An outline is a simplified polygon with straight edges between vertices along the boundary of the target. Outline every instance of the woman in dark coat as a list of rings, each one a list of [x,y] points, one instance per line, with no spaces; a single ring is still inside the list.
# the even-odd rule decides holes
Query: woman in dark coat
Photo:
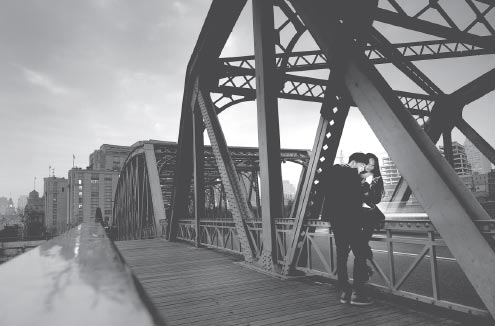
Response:
[[[372,259],[372,253],[371,248],[368,244],[373,234],[374,230],[379,228],[385,217],[376,205],[380,202],[384,193],[384,185],[380,170],[378,158],[372,153],[367,153],[368,163],[365,168],[365,171],[360,175],[362,179],[361,180],[363,208],[363,212],[362,216],[363,222],[363,234],[366,241],[367,248],[366,253],[366,258],[370,260]]]

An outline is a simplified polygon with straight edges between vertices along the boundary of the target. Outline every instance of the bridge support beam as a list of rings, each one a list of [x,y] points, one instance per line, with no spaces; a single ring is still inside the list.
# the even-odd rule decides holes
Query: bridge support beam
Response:
[[[203,120],[198,107],[193,105],[193,112],[192,116],[193,126],[193,150],[194,168],[193,172],[194,178],[194,205],[195,227],[196,232],[195,235],[195,246],[200,248],[200,237],[201,233],[200,226],[200,220],[204,217],[205,207],[204,173],[204,155]]]
[[[344,82],[357,106],[391,157],[397,165],[406,181],[458,262],[490,313],[495,317],[495,253],[472,220],[488,220],[489,216],[459,179],[454,171],[441,155],[424,132],[404,109],[403,105],[397,98],[390,87],[374,67],[352,47],[350,40],[345,44],[339,43],[338,35],[343,32],[339,19],[330,16],[335,12],[336,1],[320,1],[290,0],[320,47],[329,59],[337,57],[335,51],[346,51],[347,62],[336,62],[340,66],[344,66],[343,73]]]
[[[222,130],[209,95],[204,96],[197,82],[195,89],[197,93],[197,102],[201,112],[212,147],[222,182],[226,190],[229,202],[232,206],[232,215],[236,226],[236,230],[241,243],[241,247],[245,260],[250,263],[254,262],[256,254],[254,250],[253,242],[251,239],[250,232],[247,228],[245,221],[249,216],[249,209],[245,197],[244,197],[236,170],[231,158]]]
[[[454,167],[454,158],[453,154],[452,137],[451,133],[453,128],[449,126],[445,126],[445,127],[442,134],[443,136],[443,146],[444,154],[445,158],[449,164],[453,167]]]
[[[319,122],[311,155],[307,170],[301,188],[296,211],[292,238],[290,239],[282,271],[282,275],[288,275],[294,272],[297,266],[297,258],[303,249],[304,243],[303,225],[310,217],[317,218],[316,214],[320,213],[321,207],[322,191],[321,186],[325,181],[323,179],[325,175],[324,170],[333,165],[349,110],[350,106],[343,101],[339,103],[337,97],[338,89],[337,81],[331,76],[330,81],[325,93],[325,99],[321,111],[322,115]]]
[[[159,220],[163,220],[166,219],[166,216],[163,199],[158,172],[154,148],[153,144],[144,144],[144,150],[149,181],[149,187],[150,189],[153,208],[154,218],[155,232],[155,236],[157,236],[160,229]]]
[[[456,122],[456,126],[480,151],[484,156],[490,160],[492,164],[495,164],[495,149],[480,135],[463,119]]]
[[[169,240],[175,240],[178,227],[178,220],[184,216],[187,206],[187,197],[189,193],[193,166],[193,157],[191,149],[193,145],[192,136],[192,108],[196,103],[194,90],[198,78],[201,74],[206,80],[209,76],[210,70],[217,65],[215,63],[218,58],[247,0],[213,0],[196,45],[188,64],[185,83],[185,91],[183,97],[181,119],[179,134],[177,157],[177,166],[174,185],[174,193],[173,204],[168,233],[169,235]]]
[[[179,133],[178,147],[176,157],[176,166],[174,180],[174,190],[173,194],[171,215],[168,223],[167,234],[168,240],[172,241],[176,240],[179,219],[183,218],[186,215],[187,201],[190,189],[191,175],[193,167],[192,160],[193,162],[191,148],[193,144],[192,136],[193,132],[192,119],[192,111],[190,106],[191,94],[191,90],[186,88],[184,96]]]
[[[280,141],[278,107],[278,97],[279,79],[276,72],[275,53],[275,38],[273,4],[273,0],[253,0],[254,49],[255,53],[258,132],[259,155],[260,161],[260,178],[261,204],[263,235],[263,249],[259,262],[268,270],[274,270],[277,258],[276,230],[274,220],[283,217],[282,208],[283,203],[280,158]]]

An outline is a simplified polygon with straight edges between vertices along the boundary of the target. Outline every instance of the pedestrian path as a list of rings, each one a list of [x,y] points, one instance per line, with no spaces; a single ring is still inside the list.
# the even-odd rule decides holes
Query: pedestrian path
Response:
[[[162,239],[119,241],[115,243],[125,260],[141,283],[157,309],[168,325],[364,325],[476,325],[481,325],[479,320],[474,321],[457,313],[417,305],[410,301],[400,300],[382,295],[377,297],[373,305],[365,307],[357,307],[340,303],[338,293],[334,285],[326,283],[316,282],[315,278],[297,278],[282,280],[246,267],[240,262],[242,257],[210,249],[193,247],[189,244],[178,242],[169,242]]]

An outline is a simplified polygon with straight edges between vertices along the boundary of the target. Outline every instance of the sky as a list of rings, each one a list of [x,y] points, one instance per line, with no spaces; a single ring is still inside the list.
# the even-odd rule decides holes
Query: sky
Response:
[[[74,165],[85,168],[88,164],[89,155],[103,144],[130,145],[140,140],[155,139],[177,142],[182,96],[186,67],[211,1],[199,0],[176,1],[158,0],[139,1],[123,0],[1,0],[0,5],[0,137],[2,141],[0,167],[0,196],[12,197],[15,203],[20,195],[26,195],[34,189],[41,192],[43,188],[43,178],[52,173],[58,177],[67,177],[67,171]],[[320,104],[283,100],[279,100],[281,143],[282,148],[311,149],[319,117]],[[430,78],[446,92],[451,92],[495,66],[494,55],[475,58],[443,60],[439,62],[421,62],[416,65],[431,72]],[[234,106],[219,115],[228,145],[257,146],[256,107],[254,101]],[[352,109],[345,127],[341,147],[346,156],[355,151],[373,151],[381,155],[387,155],[356,108]],[[464,116],[491,145],[495,146],[495,132],[492,126],[495,98],[492,92],[466,109]],[[250,7],[249,1],[221,56],[253,55]],[[384,66],[379,68],[395,89],[414,90],[415,86],[391,68]],[[298,166],[283,167],[284,178],[297,182]],[[392,29],[385,31],[392,40],[404,32]],[[308,37],[301,48],[311,49],[312,44]],[[454,139],[462,142],[464,137],[454,133]]]

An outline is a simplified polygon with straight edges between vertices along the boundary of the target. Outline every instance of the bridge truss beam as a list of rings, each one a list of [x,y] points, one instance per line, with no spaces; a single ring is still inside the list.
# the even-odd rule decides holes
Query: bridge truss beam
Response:
[[[333,162],[350,106],[357,106],[403,174],[405,181],[401,189],[407,189],[407,184],[425,209],[492,315],[495,316],[495,277],[489,271],[495,267],[495,256],[490,239],[485,239],[473,221],[489,220],[488,215],[461,183],[445,159],[441,157],[434,145],[443,136],[447,153],[451,142],[451,131],[455,125],[492,159],[494,149],[460,117],[465,105],[491,91],[492,71],[452,94],[445,94],[414,61],[460,57],[495,53],[495,31],[489,15],[495,5],[492,1],[462,0],[475,15],[463,28],[449,15],[444,3],[429,1],[425,6],[412,10],[410,3],[388,0],[386,7],[379,6],[377,1],[337,0],[263,0],[263,6],[273,5],[282,15],[282,24],[273,27],[255,26],[255,56],[219,58],[222,49],[246,1],[228,1],[214,0],[188,67],[182,111],[178,156],[182,162],[177,170],[173,204],[171,240],[175,231],[174,216],[179,216],[187,208],[185,196],[192,173],[192,110],[199,104],[220,173],[222,185],[226,190],[229,204],[233,204],[234,218],[243,246],[250,246],[243,251],[247,261],[258,262],[262,248],[254,248],[246,221],[249,205],[242,187],[237,186],[238,178],[217,116],[226,109],[241,102],[257,100],[260,108],[267,99],[281,98],[322,103],[321,116],[310,161],[301,178],[297,199],[293,207],[294,232],[281,267],[284,274],[290,273],[301,252],[302,230],[309,216],[317,217],[321,211],[322,199],[317,187],[322,174]],[[419,94],[409,91],[394,91],[373,65],[392,64],[426,94]],[[428,40],[411,42],[391,42],[374,22],[430,35]],[[306,31],[312,36],[320,49],[294,52],[296,45]],[[325,69],[330,73],[330,80],[302,76],[297,73]],[[270,182],[279,183],[278,169],[271,169],[275,175],[262,174],[260,181],[270,187]],[[260,150],[271,148],[272,155],[280,149],[267,146],[267,134],[259,136]],[[269,44],[260,45],[261,35],[274,35]],[[276,119],[261,117],[261,132],[267,123],[276,123]],[[272,234],[270,215],[263,231]],[[261,160],[261,170],[268,168],[268,160]],[[267,237],[261,246],[270,247],[271,238]],[[290,37],[281,37],[291,27]],[[254,7],[255,19],[262,16]],[[474,258],[478,266],[474,268],[471,263]],[[263,59],[268,53],[269,65]],[[400,191],[403,199],[408,191]],[[266,51],[276,48],[276,54]],[[271,88],[262,88],[267,82]],[[430,18],[433,12],[438,19]],[[485,29],[484,33],[479,32],[480,27]],[[262,2],[254,0],[255,6]]]
[[[334,59],[333,64],[344,65],[343,76],[344,83],[361,112],[398,166],[407,182],[462,268],[492,315],[495,316],[495,276],[490,272],[495,266],[495,253],[489,242],[483,237],[473,220],[490,220],[489,216],[472,195],[458,179],[454,171],[446,162],[425,134],[404,110],[402,105],[393,94],[391,88],[378,72],[362,55],[350,39],[353,35],[348,33],[346,39],[341,36],[349,32],[336,16],[329,17],[330,13],[338,12],[340,8],[336,4],[323,1],[315,1],[310,4],[299,0],[290,0],[307,25],[316,41],[329,58]],[[338,61],[343,57],[342,53],[346,53],[346,61]],[[473,269],[473,259],[477,261]],[[285,261],[287,266],[292,261]],[[404,151],[410,154],[403,155]]]
[[[157,236],[159,232],[158,220],[166,220],[164,204],[161,191],[159,185],[159,179],[153,145],[147,143],[144,147],[140,147],[134,150],[130,155],[123,166],[121,174],[119,178],[114,199],[114,209],[111,224],[117,228],[117,239],[122,240],[138,239]]]

